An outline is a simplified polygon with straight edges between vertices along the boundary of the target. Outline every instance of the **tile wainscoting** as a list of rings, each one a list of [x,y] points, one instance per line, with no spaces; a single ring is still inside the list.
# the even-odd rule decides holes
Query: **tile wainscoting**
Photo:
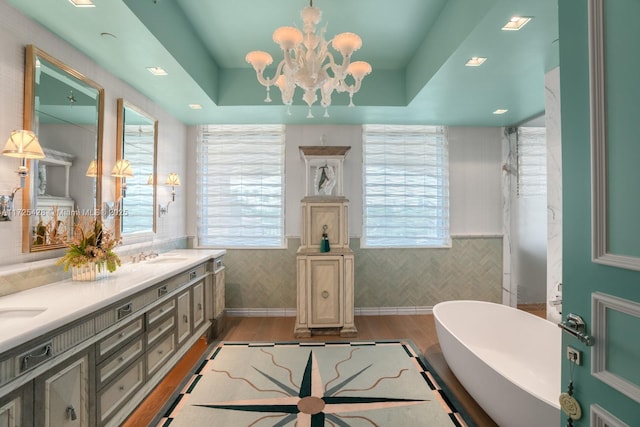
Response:
[[[424,249],[361,249],[359,239],[352,238],[350,244],[355,256],[355,300],[356,314],[424,314],[438,302],[456,299],[468,299],[501,302],[502,294],[502,236],[458,236],[453,238],[452,248]],[[282,316],[295,315],[296,297],[296,251],[300,243],[299,238],[289,238],[287,249],[241,250],[228,249],[224,261],[226,268],[226,307],[230,315]]]

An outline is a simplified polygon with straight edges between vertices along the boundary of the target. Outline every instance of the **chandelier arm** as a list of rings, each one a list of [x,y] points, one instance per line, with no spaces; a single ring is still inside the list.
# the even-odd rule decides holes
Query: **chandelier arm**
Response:
[[[265,77],[263,73],[263,71],[258,71],[256,70],[257,79],[259,83],[268,88],[271,86],[276,84],[278,77],[281,73],[284,64],[284,60],[279,63],[273,78]]]
[[[354,85],[350,86],[343,81],[343,86],[345,91],[352,95],[359,91],[361,87],[362,80],[356,80]]]
[[[284,57],[280,64],[281,66],[284,62],[291,70],[296,70],[297,66],[293,63],[291,56],[291,49],[283,49],[284,55]],[[298,58],[298,53],[297,49],[294,49],[294,51],[296,59]],[[277,75],[279,74],[281,73],[277,73]]]

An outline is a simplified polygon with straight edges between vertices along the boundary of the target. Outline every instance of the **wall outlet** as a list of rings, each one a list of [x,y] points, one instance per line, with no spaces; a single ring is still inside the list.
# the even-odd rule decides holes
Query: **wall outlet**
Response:
[[[567,348],[566,355],[569,360],[574,362],[576,366],[577,365],[581,365],[582,359],[581,351],[577,350],[571,346],[567,346]]]

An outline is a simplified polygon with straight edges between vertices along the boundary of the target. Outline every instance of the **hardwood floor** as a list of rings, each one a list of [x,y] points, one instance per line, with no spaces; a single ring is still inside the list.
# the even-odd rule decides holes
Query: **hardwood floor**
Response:
[[[223,341],[288,341],[365,340],[410,339],[426,357],[468,414],[479,427],[498,427],[467,393],[447,366],[437,339],[433,315],[403,315],[401,316],[366,316],[356,317],[355,323],[359,333],[357,338],[347,339],[329,335],[319,335],[304,339],[294,339],[293,334],[295,317],[227,317],[225,329],[219,339]],[[127,427],[136,427],[148,425],[187,375],[189,375],[207,348],[206,342],[202,338],[183,358],[181,362],[162,382],[122,426]],[[525,307],[526,310],[544,318],[544,309]]]

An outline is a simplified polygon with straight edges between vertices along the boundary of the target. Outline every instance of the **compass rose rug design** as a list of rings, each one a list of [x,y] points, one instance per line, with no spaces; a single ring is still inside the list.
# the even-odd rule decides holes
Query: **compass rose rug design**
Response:
[[[213,426],[255,427],[278,426],[316,427],[327,426],[475,426],[468,417],[460,412],[423,356],[418,353],[410,341],[326,342],[239,343],[225,342],[217,343],[159,421],[157,426],[186,427]]]

